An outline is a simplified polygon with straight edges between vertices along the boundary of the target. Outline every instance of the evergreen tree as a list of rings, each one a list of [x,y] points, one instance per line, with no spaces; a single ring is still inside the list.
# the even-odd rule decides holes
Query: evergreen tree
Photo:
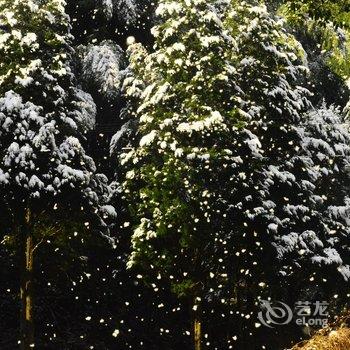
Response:
[[[311,0],[299,0],[297,1],[285,1],[297,17],[301,18],[306,15],[310,15],[313,19],[319,19],[325,22],[334,22],[337,26],[348,27],[349,29],[350,17],[350,3],[346,0],[325,0],[321,5],[315,1]]]
[[[349,161],[349,132],[342,115],[335,109],[324,106],[315,110],[308,101],[310,93],[299,85],[303,82],[305,55],[301,46],[292,36],[286,33],[281,23],[274,20],[264,7],[250,6],[237,2],[227,21],[232,36],[236,37],[238,50],[237,83],[240,88],[238,95],[242,108],[252,117],[249,128],[259,139],[263,158],[258,168],[246,174],[252,182],[251,188],[257,189],[247,196],[243,195],[242,205],[231,212],[232,228],[242,215],[246,221],[243,237],[233,232],[230,246],[241,248],[245,253],[232,261],[232,266],[243,267],[236,279],[243,288],[241,298],[245,304],[240,306],[254,309],[254,303],[261,298],[287,301],[292,305],[308,287],[315,289],[328,300],[339,291],[334,282],[345,283],[349,280],[349,267],[344,240],[348,235],[347,221],[349,216],[346,181],[348,177],[347,168]],[[251,323],[247,328],[247,333],[255,327]]]
[[[107,103],[111,103],[119,95],[123,77],[122,71],[125,65],[124,55],[123,51],[119,46],[112,42],[105,41],[98,45],[91,45],[87,47],[82,54],[82,73],[83,79],[90,88],[89,91],[94,90],[93,87],[101,94],[106,97]]]
[[[268,300],[285,302],[292,307],[296,301],[328,301],[332,315],[349,306],[348,284],[350,275],[349,246],[350,203],[349,195],[350,147],[349,124],[349,9],[346,1],[276,0],[261,1],[219,0],[65,0],[0,0],[0,280],[0,349],[12,349],[18,346],[18,284],[15,276],[21,276],[21,348],[28,349],[33,341],[34,312],[36,329],[35,348],[66,349],[145,349],[149,350],[189,348],[228,349],[283,349],[301,336],[301,329],[292,324],[271,329],[260,324],[256,316]],[[116,176],[117,181],[110,187],[101,172]],[[94,229],[111,231],[107,240]],[[109,204],[111,195],[119,216]],[[33,307],[33,283],[37,290]],[[106,225],[109,215],[115,219]]]
[[[21,347],[28,350],[34,342],[33,317],[33,288],[34,252],[46,238],[41,228],[48,219],[51,223],[48,235],[60,234],[61,230],[57,213],[68,213],[73,210],[93,214],[91,222],[105,228],[103,217],[114,213],[114,209],[106,204],[110,194],[106,176],[97,173],[93,160],[87,155],[81,142],[84,133],[93,127],[96,110],[91,96],[83,92],[76,86],[69,62],[71,56],[69,26],[69,22],[64,9],[65,2],[60,0],[49,0],[39,3],[32,1],[13,1],[1,0],[0,9],[2,23],[0,52],[3,58],[0,64],[0,183],[3,203],[8,207],[3,213],[11,223],[8,232],[18,243],[18,248],[21,259]]]
[[[218,286],[226,278],[219,251],[211,259],[214,242],[222,239],[221,220],[225,221],[222,210],[225,199],[221,184],[239,174],[243,153],[239,156],[235,148],[242,142],[245,146],[240,147],[249,155],[255,148],[255,140],[247,133],[241,131],[244,118],[234,106],[231,97],[235,83],[233,79],[233,67],[229,64],[235,45],[233,38],[228,36],[212,2],[202,1],[189,1],[171,2],[165,1],[160,3],[157,13],[165,22],[152,30],[156,40],[156,52],[148,55],[138,44],[131,48],[131,67],[135,75],[135,79],[126,80],[126,92],[131,97],[140,97],[141,101],[135,113],[139,121],[138,146],[120,155],[121,163],[127,170],[126,179],[122,186],[129,203],[135,226],[132,238],[133,249],[128,266],[138,265],[146,270],[148,275],[169,283],[173,292],[188,301],[194,313],[194,341],[196,350],[200,348],[201,338],[200,303],[215,282],[209,282],[216,269],[220,272],[216,280]],[[237,135],[236,141],[231,134]],[[226,249],[221,244],[221,251]]]
[[[278,12],[287,19],[291,31],[301,43],[307,54],[308,65],[311,74],[308,79],[309,84],[309,88],[313,93],[312,102],[318,105],[322,104],[323,98],[330,104],[336,104],[344,107],[349,99],[349,88],[348,83],[350,75],[349,55],[350,51],[350,32],[346,25],[336,25],[330,16],[315,16],[307,9],[309,5],[315,9],[311,2],[304,1],[303,11],[300,11],[301,2],[296,2],[292,3],[288,2],[281,6]],[[344,14],[345,9],[343,6],[342,10]]]
[[[348,216],[346,195],[344,191],[335,198],[324,184],[329,181],[344,189],[345,168],[349,161],[348,132],[339,113],[334,111],[322,120],[315,121],[313,109],[309,100],[310,92],[301,86],[307,72],[305,54],[301,46],[264,7],[233,1],[232,8],[225,7],[219,13],[215,4],[202,1],[160,2],[157,12],[165,22],[153,30],[156,40],[156,51],[150,55],[139,45],[131,47],[131,68],[135,76],[125,80],[126,94],[138,106],[129,113],[139,124],[135,141],[130,144],[131,150],[120,155],[121,164],[127,169],[122,187],[133,219],[132,253],[128,264],[146,272],[146,279],[167,281],[177,295],[195,299],[193,308],[196,312],[201,305],[203,313],[195,313],[195,345],[200,348],[198,317],[211,310],[206,302],[220,301],[225,304],[227,317],[241,332],[240,346],[246,346],[248,337],[258,331],[254,326],[259,300],[270,297],[293,301],[295,295],[286,295],[286,287],[295,286],[295,292],[301,292],[303,286],[298,281],[314,281],[313,276],[327,265],[327,274],[339,270],[334,278],[349,280],[349,268],[342,240],[349,234],[343,222]],[[220,18],[226,18],[223,25]]]

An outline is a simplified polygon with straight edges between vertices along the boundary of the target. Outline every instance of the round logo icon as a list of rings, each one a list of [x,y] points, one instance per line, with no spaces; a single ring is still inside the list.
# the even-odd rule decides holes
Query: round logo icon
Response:
[[[261,323],[265,326],[270,328],[274,328],[274,326],[279,325],[285,325],[291,322],[293,318],[293,312],[291,308],[286,304],[282,302],[277,302],[273,303],[269,301],[265,300],[261,300],[261,306],[263,310],[258,313],[258,318]]]

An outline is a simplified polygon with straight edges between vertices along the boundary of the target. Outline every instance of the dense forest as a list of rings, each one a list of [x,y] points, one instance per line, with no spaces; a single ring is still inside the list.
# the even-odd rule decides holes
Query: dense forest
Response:
[[[348,342],[342,347],[323,348],[317,344],[305,349],[350,350],[350,286],[350,0],[152,0],[0,0],[0,350],[28,349],[67,350],[188,350],[286,350],[316,335],[315,342],[341,331]]]

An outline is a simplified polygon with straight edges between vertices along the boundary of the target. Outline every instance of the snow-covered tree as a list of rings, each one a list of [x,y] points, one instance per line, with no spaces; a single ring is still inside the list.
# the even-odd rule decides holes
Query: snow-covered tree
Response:
[[[139,15],[139,11],[136,0],[102,0],[102,4],[103,10],[107,18],[110,19],[116,14],[128,24],[136,22],[137,18]]]
[[[125,64],[124,53],[121,47],[112,42],[105,41],[98,45],[90,45],[83,49],[82,50],[82,79],[89,88],[90,92],[94,88],[102,95],[106,97],[107,101],[115,98],[119,96],[124,74],[123,71]]]
[[[126,95],[137,105],[129,114],[139,122],[136,138],[119,157],[126,171],[122,189],[133,219],[132,253],[128,265],[138,267],[154,285],[166,281],[177,295],[195,299],[193,307],[196,311],[208,301],[219,300],[226,305],[226,313],[241,330],[241,337],[246,340],[255,330],[256,319],[252,316],[257,309],[259,300],[270,297],[285,298],[286,287],[298,289],[298,279],[316,284],[314,275],[321,270],[339,280],[349,280],[349,271],[346,250],[348,203],[344,189],[349,161],[349,133],[339,112],[325,106],[320,110],[314,110],[309,100],[311,93],[301,86],[307,73],[305,52],[295,38],[287,33],[281,20],[273,18],[264,6],[235,1],[219,10],[214,1],[162,1],[157,9],[163,23],[152,30],[156,40],[156,51],[150,55],[138,44],[129,48],[133,76],[125,80]],[[335,191],[325,183],[334,183],[340,190],[336,197],[331,194]],[[199,334],[197,320],[194,334]],[[235,316],[229,316],[233,307]]]
[[[226,234],[228,198],[232,196],[231,189],[242,188],[242,164],[251,162],[258,153],[258,141],[250,131],[244,129],[246,114],[241,111],[235,100],[235,70],[233,65],[236,42],[225,30],[213,1],[162,1],[156,12],[165,22],[152,30],[156,40],[156,52],[150,55],[138,44],[131,47],[131,66],[134,76],[125,80],[126,94],[132,100],[140,101],[131,115],[139,121],[137,139],[138,145],[120,156],[121,163],[127,170],[122,188],[129,203],[135,226],[132,238],[132,252],[129,263],[130,268],[135,265],[147,271],[148,278],[167,282],[175,294],[188,300],[194,310],[194,340],[196,349],[200,349],[201,339],[200,305],[208,295],[215,297],[220,293],[220,286],[229,281],[222,259],[227,253]]]
[[[240,90],[237,95],[243,110],[252,117],[248,127],[259,139],[262,158],[259,168],[247,173],[254,189],[249,196],[243,196],[240,206],[232,210],[232,227],[243,214],[247,223],[243,238],[233,231],[230,245],[245,252],[232,259],[232,265],[243,267],[238,277],[239,285],[243,286],[241,298],[252,301],[252,308],[257,298],[273,297],[279,301],[283,298],[295,302],[294,296],[309,284],[325,290],[334,290],[334,283],[323,284],[322,279],[328,281],[333,278],[345,283],[350,279],[345,240],[349,232],[346,223],[349,217],[346,183],[349,176],[346,169],[349,163],[349,132],[342,115],[334,108],[314,109],[308,101],[310,93],[299,85],[303,82],[305,55],[299,43],[283,29],[283,22],[273,19],[263,6],[250,6],[237,2],[228,16],[227,24],[231,29],[231,35],[236,37],[238,62],[236,66]],[[288,296],[283,294],[286,288],[294,289],[294,293]],[[252,323],[248,329],[255,329]]]
[[[91,221],[104,226],[103,217],[114,213],[114,209],[106,204],[110,194],[106,176],[97,174],[93,159],[86,154],[82,141],[84,133],[93,127],[96,109],[91,96],[80,90],[76,84],[69,62],[71,56],[69,26],[69,20],[65,12],[65,2],[61,0],[31,1],[16,1],[0,0],[1,21],[0,38],[0,53],[3,58],[0,63],[0,184],[2,203],[8,209],[2,213],[7,214],[11,222],[11,228],[8,233],[17,240],[22,259],[21,274],[21,347],[28,350],[34,342],[33,321],[33,293],[32,288],[33,278],[34,252],[45,238],[38,229],[45,220],[52,218],[51,234],[60,233],[60,223],[54,219],[57,213],[68,213],[74,211],[93,214]]]

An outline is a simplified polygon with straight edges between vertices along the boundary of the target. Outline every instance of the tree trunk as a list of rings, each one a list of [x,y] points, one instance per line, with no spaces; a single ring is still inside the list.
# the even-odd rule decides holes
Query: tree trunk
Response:
[[[33,308],[33,291],[32,287],[33,279],[33,266],[34,248],[32,231],[31,226],[31,212],[29,208],[26,208],[25,212],[24,223],[21,232],[22,236],[21,241],[22,239],[21,268],[20,295],[21,301],[20,328],[21,350],[26,350],[33,349],[34,345],[34,331]]]
[[[202,336],[201,331],[201,324],[200,320],[198,316],[195,316],[194,321],[194,325],[193,323],[194,329],[194,350],[201,350],[201,340]]]
[[[200,306],[200,301],[195,296],[193,299],[193,305],[192,309],[193,315],[193,332],[194,350],[201,350],[202,338],[202,328],[200,314],[201,313]]]

